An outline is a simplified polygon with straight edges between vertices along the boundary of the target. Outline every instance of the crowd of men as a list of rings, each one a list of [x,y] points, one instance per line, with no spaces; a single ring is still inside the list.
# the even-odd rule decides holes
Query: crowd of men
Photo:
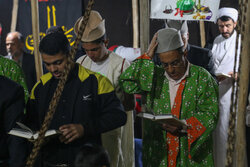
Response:
[[[237,78],[238,63],[234,74],[236,40],[238,35],[235,29],[237,23],[238,11],[232,8],[220,8],[217,20],[220,34],[214,41],[212,50],[188,44],[189,36],[187,22],[170,20],[166,21],[166,27],[157,31],[152,39],[147,52],[138,57],[140,51],[136,50],[131,58],[126,60],[126,54],[131,54],[131,48],[122,48],[122,53],[108,50],[108,39],[106,35],[105,21],[97,11],[91,11],[89,19],[81,39],[81,47],[87,53],[80,56],[75,62],[70,55],[70,44],[61,28],[50,29],[40,41],[39,49],[46,72],[37,83],[36,78],[33,55],[25,53],[22,34],[18,32],[10,32],[6,38],[6,47],[8,55],[0,57],[0,91],[1,95],[0,102],[0,167],[23,167],[33,146],[32,142],[25,139],[7,134],[11,129],[17,127],[16,122],[22,122],[34,131],[41,129],[55,91],[69,66],[72,65],[66,83],[61,90],[62,94],[57,104],[56,110],[48,129],[55,129],[60,131],[60,135],[50,138],[43,144],[34,166],[49,167],[73,167],[91,167],[134,167],[141,163],[135,162],[134,125],[133,111],[135,106],[134,94],[143,94],[146,98],[145,111],[156,115],[171,114],[186,123],[185,127],[165,122],[160,124],[150,120],[143,120],[142,161],[144,167],[209,166],[225,167],[227,134],[233,80]],[[78,34],[84,17],[80,17],[75,24],[74,30]]]

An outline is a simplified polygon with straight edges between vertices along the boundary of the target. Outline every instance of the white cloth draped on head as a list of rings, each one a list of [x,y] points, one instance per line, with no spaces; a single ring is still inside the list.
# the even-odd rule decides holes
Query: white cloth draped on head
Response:
[[[134,61],[135,59],[141,55],[141,51],[140,48],[133,48],[121,46],[118,46],[115,51],[115,53],[124,58],[130,62]]]
[[[237,23],[238,15],[238,11],[236,9],[232,8],[229,8],[225,7],[220,9],[219,8],[218,16],[217,14],[217,19],[218,19],[223,16],[227,16],[233,19],[235,23],[236,21]]]

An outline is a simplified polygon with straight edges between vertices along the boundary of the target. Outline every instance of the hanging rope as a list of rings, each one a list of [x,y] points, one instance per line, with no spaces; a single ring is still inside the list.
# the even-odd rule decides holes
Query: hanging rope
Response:
[[[233,83],[232,90],[231,98],[230,113],[229,120],[228,135],[227,148],[226,167],[232,167],[233,165],[235,145],[236,132],[235,130],[237,110],[237,105],[239,81],[240,79],[238,74],[238,78],[237,80],[233,79]],[[237,30],[237,34],[239,34],[241,35],[241,44],[243,43],[244,39],[246,20],[247,9],[246,5],[248,4],[248,0],[239,0],[239,16]],[[242,50],[242,44],[240,48],[238,48],[239,35],[238,35],[236,41],[235,63],[234,66],[234,74],[236,71],[236,67],[238,62],[237,55],[238,49]],[[240,55],[240,60],[239,64],[241,64],[241,57]],[[238,73],[240,73],[240,69],[239,67]]]
[[[49,108],[41,128],[39,132],[39,135],[37,140],[35,140],[34,146],[25,166],[28,167],[33,167],[34,163],[42,145],[44,141],[45,132],[47,131],[54,114],[61,95],[69,73],[74,66],[74,62],[73,62],[75,55],[77,49],[80,42],[81,37],[84,31],[87,24],[92,7],[94,3],[94,0],[90,0],[86,9],[84,16],[83,22],[81,25],[74,45],[70,52],[70,55],[67,60],[68,62],[65,68],[65,71],[63,76],[62,79],[60,79],[57,87],[50,103]]]

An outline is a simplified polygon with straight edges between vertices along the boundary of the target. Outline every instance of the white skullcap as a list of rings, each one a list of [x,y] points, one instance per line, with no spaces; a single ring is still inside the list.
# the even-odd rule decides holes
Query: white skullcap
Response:
[[[184,44],[180,34],[180,32],[173,28],[166,28],[158,31],[158,35],[157,38],[158,44],[157,48],[156,53],[163,53],[165,52],[174,50],[183,46]]]
[[[115,49],[115,53],[124,58],[130,62],[131,62],[141,55],[141,53],[140,48],[133,48],[127,47],[119,46]]]
[[[187,35],[188,33],[188,29],[187,22],[185,19],[184,21],[180,20],[168,20],[166,21],[165,19],[165,27],[168,28],[173,28],[177,30],[180,30],[180,33],[183,35]]]
[[[237,23],[238,15],[238,11],[236,9],[232,8],[229,8],[225,7],[220,9],[219,10],[217,18],[218,19],[223,16],[227,16],[233,19],[235,23],[236,21]]]

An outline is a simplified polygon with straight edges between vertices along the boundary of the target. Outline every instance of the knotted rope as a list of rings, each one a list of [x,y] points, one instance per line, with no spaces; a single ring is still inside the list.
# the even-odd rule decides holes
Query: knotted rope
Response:
[[[231,99],[230,111],[229,120],[228,133],[227,150],[226,163],[226,167],[232,167],[233,165],[234,154],[235,146],[236,133],[235,128],[236,124],[236,120],[237,112],[236,114],[237,109],[237,105],[239,81],[240,79],[238,74],[237,78],[239,79],[235,80],[233,77],[233,81]],[[236,48],[235,56],[234,73],[236,72],[237,60],[237,55],[238,49],[243,50],[242,49],[242,44],[241,47],[239,48],[238,47],[239,35],[240,33],[241,35],[241,44],[243,43],[246,27],[245,28],[246,23],[247,19],[246,21],[247,15],[246,17],[247,12],[247,8],[248,0],[239,0],[239,14],[238,25],[236,29],[237,31]],[[239,65],[240,63],[241,65],[241,58],[240,59]],[[238,69],[239,73],[240,73],[240,68]],[[241,53],[240,53],[240,57],[241,57]]]

